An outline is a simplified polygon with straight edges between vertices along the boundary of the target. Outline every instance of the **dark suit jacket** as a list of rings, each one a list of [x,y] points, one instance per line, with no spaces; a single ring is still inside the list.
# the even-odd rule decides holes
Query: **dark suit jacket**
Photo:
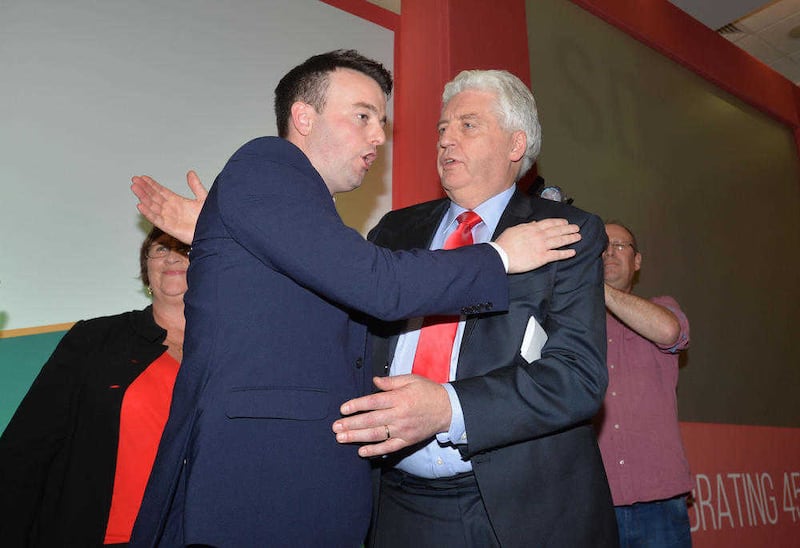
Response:
[[[499,221],[495,237],[508,227],[532,220],[561,216],[580,226],[582,240],[575,245],[576,257],[549,264],[527,274],[509,276],[511,301],[508,312],[491,312],[468,317],[460,350],[456,381],[452,383],[462,405],[469,444],[460,448],[463,456],[470,459],[489,518],[502,546],[596,547],[617,545],[617,531],[611,498],[595,437],[589,422],[602,403],[607,383],[604,292],[601,255],[607,240],[602,222],[596,217],[572,207],[515,192]],[[439,200],[388,213],[370,233],[369,240],[392,249],[427,247],[450,201]],[[387,375],[396,336],[403,322],[375,326],[375,375]],[[519,354],[527,322],[533,315],[549,335],[540,359],[529,365]]]
[[[152,362],[166,351],[163,341],[167,333],[153,321],[152,308],[77,322],[62,339],[40,372],[0,439],[0,547],[102,546],[111,505],[119,434],[121,405],[127,388]]]
[[[281,138],[260,138],[246,144],[231,158],[211,189],[196,228],[188,274],[189,290],[185,296],[187,322],[184,360],[176,382],[170,415],[132,539],[132,546],[191,543],[221,546],[358,546],[368,527],[371,504],[369,464],[357,456],[356,447],[337,444],[331,428],[342,402],[370,391],[370,370],[364,366],[365,326],[348,319],[352,309],[383,319],[396,319],[434,312],[457,312],[467,307],[506,309],[509,294],[499,255],[486,244],[471,251],[393,253],[369,243],[342,223],[322,179],[299,149]]]

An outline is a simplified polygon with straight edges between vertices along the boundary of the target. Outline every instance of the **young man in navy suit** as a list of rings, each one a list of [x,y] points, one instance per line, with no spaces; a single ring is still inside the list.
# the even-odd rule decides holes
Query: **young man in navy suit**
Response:
[[[247,546],[357,546],[365,536],[372,507],[369,462],[358,458],[355,446],[338,444],[329,431],[342,403],[369,391],[369,367],[365,367],[365,325],[351,319],[354,312],[389,320],[439,313],[507,310],[509,286],[506,273],[526,271],[575,254],[573,249],[557,249],[580,240],[577,227],[559,219],[521,225],[500,236],[492,246],[477,245],[447,252],[392,252],[369,243],[341,223],[331,196],[358,187],[384,141],[385,104],[392,87],[391,76],[381,65],[354,52],[341,50],[312,57],[288,73],[277,86],[275,107],[280,137],[258,138],[244,145],[228,162],[206,198],[195,229],[169,231],[184,239],[194,232],[185,308],[187,320],[184,360],[176,383],[171,410],[130,546],[180,545]],[[152,179],[135,177],[134,190],[143,201],[139,209],[159,224],[165,194]]]

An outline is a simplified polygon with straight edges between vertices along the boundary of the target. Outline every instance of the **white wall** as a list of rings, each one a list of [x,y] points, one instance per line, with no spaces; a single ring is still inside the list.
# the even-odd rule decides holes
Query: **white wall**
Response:
[[[392,68],[394,33],[316,0],[136,0],[0,0],[0,330],[56,324],[143,307],[147,304],[138,275],[138,247],[145,233],[129,185],[132,174],[149,174],[185,195],[185,172],[192,167],[209,185],[234,150],[252,137],[275,133],[272,105],[274,87],[285,71],[313,54],[338,48],[354,48]],[[361,189],[337,202],[346,222],[364,232],[390,207],[390,146]]]

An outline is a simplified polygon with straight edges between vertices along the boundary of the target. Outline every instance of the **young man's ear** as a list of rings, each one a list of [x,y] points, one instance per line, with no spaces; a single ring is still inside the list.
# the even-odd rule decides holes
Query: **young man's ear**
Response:
[[[300,135],[306,136],[311,132],[315,120],[316,112],[313,106],[305,102],[297,101],[291,106],[291,123],[293,127]]]

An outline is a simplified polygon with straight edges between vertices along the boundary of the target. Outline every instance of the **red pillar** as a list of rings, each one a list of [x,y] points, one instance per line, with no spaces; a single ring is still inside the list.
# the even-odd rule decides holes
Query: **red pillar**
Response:
[[[395,67],[396,82],[393,155],[393,208],[399,208],[442,196],[435,164],[436,135],[435,128],[439,118],[443,85],[463,69],[505,69],[517,75],[526,83],[530,83],[525,0],[403,0],[399,28],[395,37],[396,50]]]

